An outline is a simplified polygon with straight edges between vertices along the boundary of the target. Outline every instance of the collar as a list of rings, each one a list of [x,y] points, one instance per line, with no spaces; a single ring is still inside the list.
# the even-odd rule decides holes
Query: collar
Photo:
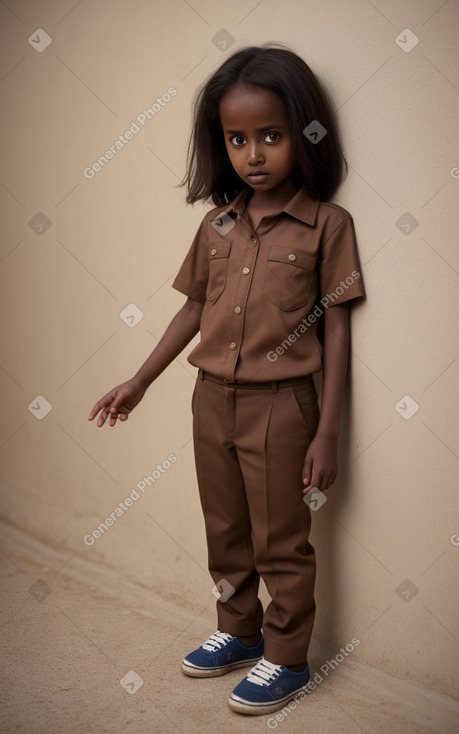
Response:
[[[314,227],[320,202],[319,200],[313,198],[301,187],[281,211],[275,213],[275,215],[284,212],[305,223]],[[224,208],[224,212],[228,214],[234,212],[242,216],[246,210],[246,200],[252,188],[246,186],[236,197],[233,201]]]

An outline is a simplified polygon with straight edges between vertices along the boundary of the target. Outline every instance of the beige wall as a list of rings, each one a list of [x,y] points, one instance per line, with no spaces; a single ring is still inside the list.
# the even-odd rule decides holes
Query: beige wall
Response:
[[[455,588],[459,535],[457,508],[457,315],[454,311],[459,263],[456,240],[459,182],[457,40],[459,9],[455,0],[383,1],[296,0],[157,2],[10,0],[0,5],[3,34],[0,89],[3,97],[1,198],[3,230],[1,257],[3,346],[1,361],[2,418],[0,456],[3,469],[2,512],[7,522],[60,552],[63,563],[107,564],[118,571],[121,585],[129,580],[145,585],[197,613],[212,584],[206,570],[206,550],[192,455],[190,400],[195,372],[183,354],[158,380],[125,425],[100,430],[86,420],[90,407],[111,387],[131,376],[149,353],[184,298],[170,287],[206,207],[186,207],[182,190],[174,188],[183,174],[192,96],[197,86],[229,53],[245,45],[273,40],[288,44],[322,76],[337,103],[350,170],[337,200],[354,214],[368,298],[354,309],[349,387],[342,425],[340,474],[324,506],[314,513],[313,539],[318,555],[316,639],[333,651],[358,637],[357,660],[448,694],[457,690],[458,609]],[[177,460],[91,548],[82,542],[136,485],[172,454]],[[83,174],[136,119],[172,86],[177,94],[90,180]],[[132,328],[121,320],[120,312],[132,302],[145,316]],[[29,222],[40,211],[52,222],[46,232]],[[225,51],[211,41],[219,32],[234,39]],[[394,41],[399,35],[406,50],[414,33],[420,42],[407,52]],[[418,223],[409,234],[399,227],[412,218]],[[39,53],[44,36],[41,27],[53,42]],[[45,397],[52,410],[39,420]],[[408,419],[414,400],[420,409]]]

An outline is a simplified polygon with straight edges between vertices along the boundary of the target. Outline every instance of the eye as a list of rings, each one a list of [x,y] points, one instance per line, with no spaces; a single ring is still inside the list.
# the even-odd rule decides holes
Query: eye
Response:
[[[244,144],[245,140],[243,136],[239,135],[235,135],[230,138],[230,142],[237,147],[239,147]]]
[[[265,136],[264,140],[269,143],[275,143],[279,141],[280,137],[280,133],[276,132],[270,132]]]

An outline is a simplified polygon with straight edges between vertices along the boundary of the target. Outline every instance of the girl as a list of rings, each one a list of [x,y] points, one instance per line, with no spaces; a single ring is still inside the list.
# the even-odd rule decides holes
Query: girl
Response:
[[[187,203],[211,199],[216,207],[205,216],[173,285],[188,297],[154,350],[133,378],[109,391],[91,410],[89,421],[100,412],[97,426],[126,420],[147,389],[200,329],[201,339],[187,359],[199,369],[192,400],[195,457],[200,497],[205,520],[210,571],[220,597],[217,602],[218,629],[201,647],[186,656],[181,667],[186,675],[203,678],[221,675],[236,668],[251,666],[250,672],[233,690],[228,703],[234,711],[252,714],[269,713],[286,705],[310,680],[307,656],[314,619],[315,554],[309,541],[311,496],[317,497],[333,483],[337,470],[337,442],[348,355],[349,301],[364,295],[351,216],[344,208],[329,202],[346,172],[334,114],[322,86],[305,62],[287,48],[274,45],[245,48],[227,59],[202,88],[196,100],[186,177]],[[264,611],[258,597],[259,577],[263,578],[272,600]],[[323,369],[321,412],[312,374]]]

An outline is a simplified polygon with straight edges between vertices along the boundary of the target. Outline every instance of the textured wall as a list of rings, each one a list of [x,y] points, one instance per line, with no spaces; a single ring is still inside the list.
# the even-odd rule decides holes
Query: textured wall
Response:
[[[229,53],[247,44],[279,40],[298,52],[326,82],[338,109],[350,172],[337,200],[354,215],[368,299],[354,307],[351,364],[340,446],[340,475],[313,517],[319,572],[315,637],[333,651],[358,637],[357,659],[450,695],[457,689],[458,612],[454,584],[459,547],[457,504],[457,318],[459,149],[457,145],[459,8],[456,1],[334,0],[234,0],[230,3],[207,0],[55,1],[10,0],[0,3],[2,120],[0,197],[3,229],[0,258],[2,350],[0,376],[3,403],[0,448],[2,471],[2,514],[9,525],[59,551],[60,564],[104,564],[118,571],[121,585],[130,579],[184,605],[194,617],[208,604],[212,584],[206,570],[206,549],[193,463],[190,402],[195,372],[183,354],[151,387],[126,424],[100,430],[86,420],[90,407],[112,386],[132,376],[153,347],[184,298],[169,287],[206,208],[185,206],[183,190],[175,188],[183,174],[192,98],[197,86]],[[91,546],[82,541],[150,474],[150,485]],[[92,165],[114,145],[115,151],[100,170]]]

